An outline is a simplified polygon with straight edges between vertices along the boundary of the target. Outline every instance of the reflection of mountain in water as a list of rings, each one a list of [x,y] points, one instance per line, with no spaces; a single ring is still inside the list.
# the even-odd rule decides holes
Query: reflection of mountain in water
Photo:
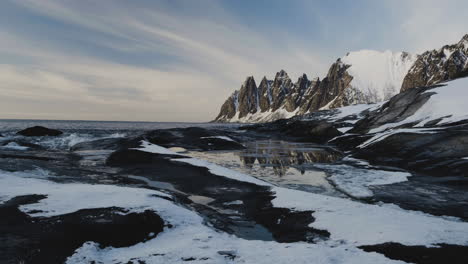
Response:
[[[257,162],[262,167],[272,167],[276,175],[283,176],[290,167],[294,167],[299,170],[304,174],[306,165],[314,163],[331,163],[341,158],[341,154],[333,149],[318,147],[316,145],[305,143],[296,143],[280,141],[257,141],[246,145],[247,149],[244,151],[239,153],[239,157],[243,165],[250,168]]]

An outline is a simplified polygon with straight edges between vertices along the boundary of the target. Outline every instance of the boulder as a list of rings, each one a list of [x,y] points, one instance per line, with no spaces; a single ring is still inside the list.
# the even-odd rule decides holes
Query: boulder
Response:
[[[32,137],[35,136],[58,136],[62,134],[63,134],[63,132],[59,130],[51,129],[45,127],[39,126],[34,126],[17,132],[17,134],[24,136]]]

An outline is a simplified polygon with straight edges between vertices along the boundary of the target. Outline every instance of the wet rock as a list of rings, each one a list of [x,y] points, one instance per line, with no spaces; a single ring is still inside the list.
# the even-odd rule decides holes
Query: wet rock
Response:
[[[397,183],[389,185],[372,186],[371,188],[374,195],[372,199],[389,204],[395,204],[404,209],[424,212],[432,215],[443,216],[453,216],[468,221],[468,197],[466,194],[468,191],[468,178],[464,177],[437,177],[414,175],[408,178],[409,181]]]
[[[0,206],[0,232],[2,236],[0,240],[0,263],[61,263],[85,242],[92,241],[99,243],[103,247],[127,247],[148,240],[150,233],[158,234],[164,229],[164,222],[158,215],[151,211],[146,211],[142,213],[135,213],[125,214],[120,208],[87,209],[78,211],[74,213],[47,218],[33,218],[19,210],[17,206],[37,202],[46,197],[38,195],[30,195],[13,198]]]
[[[468,160],[463,158],[468,157],[468,143],[467,126],[463,127],[450,128],[433,133],[400,133],[391,135],[377,142],[356,151],[354,156],[362,158],[377,164],[395,166],[425,173],[425,174],[439,176],[456,176],[454,175],[468,176]]]
[[[17,134],[24,136],[32,137],[35,136],[58,136],[62,134],[63,134],[63,132],[59,130],[51,129],[45,127],[39,126],[34,126],[17,132]]]
[[[363,135],[357,134],[344,134],[346,135],[339,136],[329,141],[330,144],[337,146],[342,150],[348,151],[352,151],[356,149],[356,147],[360,145],[369,139],[372,138],[372,135],[364,134]]]
[[[411,116],[427,102],[434,93],[429,91],[432,89],[441,86],[432,86],[430,87],[424,87],[412,89],[392,97],[389,101],[379,108],[368,113],[366,117],[357,122],[353,129],[347,132],[349,133],[368,133],[371,129],[376,128],[388,123],[397,123]],[[404,124],[408,127],[415,124]]]
[[[284,242],[311,241],[329,236],[328,232],[311,228],[308,225],[314,220],[310,212],[303,213],[299,212],[294,212],[288,209],[274,208],[271,202],[275,197],[269,188],[212,174],[207,168],[195,166],[182,162],[177,161],[174,156],[151,153],[128,149],[117,151],[110,156],[107,162],[108,165],[119,167],[122,169],[121,173],[131,175],[139,175],[149,180],[169,183],[179,191],[187,194],[186,198],[178,197],[181,202],[188,203],[192,207],[216,228],[245,239],[255,239],[274,240]],[[226,205],[226,201],[242,201],[242,205],[235,208],[235,219],[231,217],[233,212],[232,205]],[[212,201],[208,205],[203,203],[196,203],[190,198],[196,196]]]
[[[267,133],[278,138],[288,139],[305,142],[324,143],[333,138],[343,134],[332,125],[332,124],[325,121],[317,120],[299,120],[289,119],[287,120],[279,120],[271,123],[248,126],[243,127],[242,129],[259,133]]]
[[[192,127],[188,128],[181,128],[162,130],[156,130],[148,132],[139,138],[141,140],[146,140],[154,144],[169,148],[172,147],[181,147],[190,150],[235,150],[244,149],[244,146],[235,140],[237,138],[232,133],[228,133],[225,131],[213,129],[210,130],[196,127]]]
[[[466,246],[451,245],[445,244],[439,244],[438,247],[412,246],[408,246],[397,243],[384,243],[384,244],[364,246],[359,247],[367,252],[375,252],[380,253],[391,259],[400,260],[407,262],[419,264],[443,264],[447,263],[456,264],[465,264],[467,260],[468,247]]]
[[[106,162],[107,165],[112,166],[124,167],[127,166],[136,166],[140,165],[145,164],[153,165],[159,163],[161,159],[172,158],[176,158],[181,156],[171,155],[164,155],[146,152],[138,150],[127,149],[123,149],[114,152],[109,156]]]
[[[258,222],[268,228],[273,235],[276,241],[283,243],[289,243],[301,241],[312,242],[329,238],[330,234],[328,231],[315,229],[308,226],[315,220],[312,215],[313,211],[294,212],[288,209],[270,207],[268,208],[263,208],[263,210],[259,210],[255,217]]]

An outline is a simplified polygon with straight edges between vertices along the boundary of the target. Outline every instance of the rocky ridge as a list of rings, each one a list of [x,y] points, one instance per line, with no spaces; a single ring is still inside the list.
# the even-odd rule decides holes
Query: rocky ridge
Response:
[[[226,100],[214,122],[244,122],[248,123],[265,122],[302,115],[320,110],[337,108],[357,104],[382,102],[389,99],[401,91],[405,91],[411,88],[436,84],[468,75],[468,33],[457,44],[447,45],[438,50],[429,51],[417,56],[404,52],[399,52],[363,50],[349,53],[332,64],[326,76],[321,80],[317,77],[310,81],[305,73],[294,83],[284,70],[278,72],[273,81],[264,77],[257,88],[253,75],[247,78],[240,90],[236,91]]]
[[[401,89],[402,92],[415,87],[427,86],[462,77],[468,76],[468,33],[458,43],[451,45],[446,45],[437,50],[427,51],[420,55],[413,65],[404,79]]]

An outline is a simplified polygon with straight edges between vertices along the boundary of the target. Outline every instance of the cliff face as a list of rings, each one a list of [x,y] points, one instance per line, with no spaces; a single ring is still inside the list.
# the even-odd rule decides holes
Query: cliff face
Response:
[[[405,77],[400,91],[402,92],[415,87],[427,86],[462,77],[468,76],[468,33],[458,43],[451,45],[446,45],[437,50],[427,51],[420,55],[419,56]]]
[[[273,80],[268,80],[265,76],[261,81],[257,88],[253,77],[248,77],[239,91],[233,93],[222,106],[220,112],[215,121],[222,122],[267,122],[313,112],[318,110],[336,108],[356,104],[363,104],[381,102],[389,99],[400,92],[419,86],[426,86],[461,77],[468,76],[468,35],[465,35],[457,44],[447,45],[440,49],[429,51],[417,56],[404,52],[400,52],[363,50],[349,53],[332,64],[325,78],[321,80],[317,78],[310,80],[304,73],[294,84],[284,69],[278,72]]]

